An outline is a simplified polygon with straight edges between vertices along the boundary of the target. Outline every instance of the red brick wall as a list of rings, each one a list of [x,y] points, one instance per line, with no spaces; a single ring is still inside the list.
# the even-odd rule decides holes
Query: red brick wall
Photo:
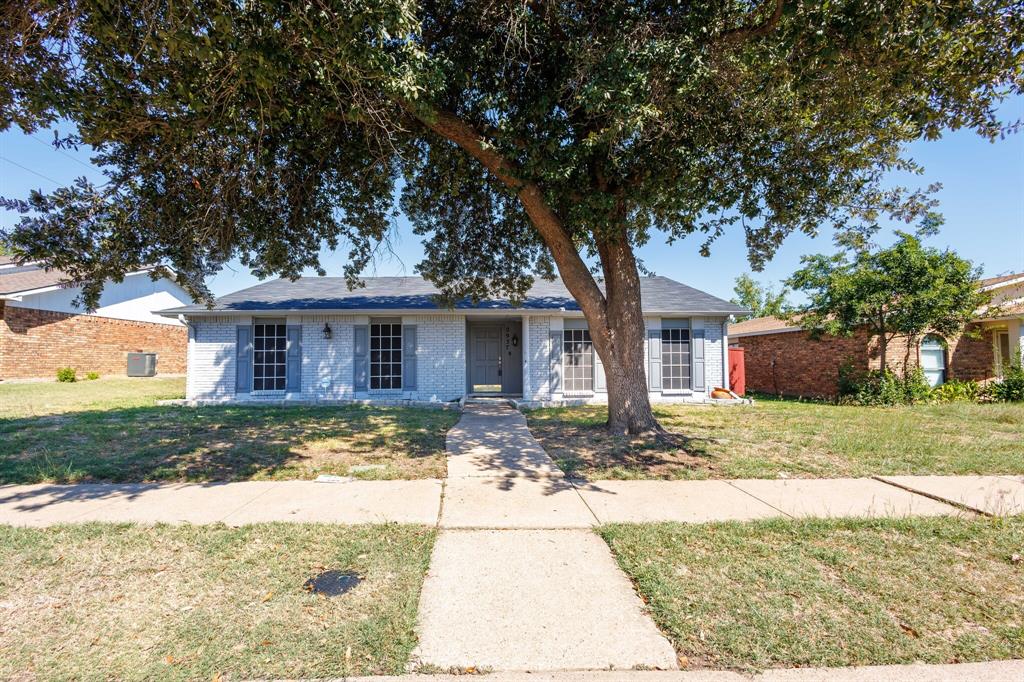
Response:
[[[187,331],[185,327],[5,306],[0,301],[0,378],[55,378],[57,368],[74,367],[81,376],[91,371],[106,375],[125,375],[127,352],[157,352],[157,374],[184,374],[187,344]]]
[[[849,360],[859,369],[878,369],[881,365],[877,338],[867,338],[867,333],[859,333],[850,338],[825,336],[815,342],[803,330],[735,338],[732,342],[745,348],[746,390],[791,396],[831,397],[837,394],[839,367]],[[947,372],[950,379],[986,381],[994,377],[994,360],[991,331],[984,331],[979,339],[966,334],[956,339],[947,340]],[[910,344],[906,337],[896,337],[888,343],[887,356],[889,368],[902,372],[904,368],[918,366],[917,343]]]
[[[812,340],[807,332],[792,331],[737,338],[732,341],[744,348],[746,371],[746,387],[748,391],[795,396],[819,397],[835,395],[840,366],[849,360],[861,368],[866,368],[868,355],[867,340],[863,334],[852,337],[824,337],[820,340]]]
[[[979,338],[972,338],[966,335],[961,336],[958,340],[948,342],[947,361],[950,377],[962,380],[986,381],[995,379],[995,360],[993,330],[989,329],[982,331]]]

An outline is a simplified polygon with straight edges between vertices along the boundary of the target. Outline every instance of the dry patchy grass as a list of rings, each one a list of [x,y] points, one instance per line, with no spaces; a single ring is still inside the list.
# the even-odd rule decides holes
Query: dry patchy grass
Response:
[[[0,385],[0,483],[111,481],[200,481],[315,478],[319,474],[349,474],[353,465],[381,465],[377,469],[357,473],[362,478],[432,478],[445,476],[444,435],[459,417],[455,412],[440,409],[361,406],[275,406],[231,405],[192,408],[155,406],[157,398],[174,396],[178,380],[110,380],[71,384],[28,384]]]
[[[846,406],[809,402],[761,400],[750,406],[656,405],[655,412],[664,427],[679,438],[682,448],[649,441],[611,436],[602,428],[606,415],[604,406],[535,410],[528,413],[530,429],[557,463],[568,473],[592,479],[611,478],[731,478],[832,477],[911,474],[1024,474],[1024,404],[953,404],[887,408]]]
[[[394,674],[402,672],[415,642],[414,627],[420,589],[434,539],[433,529],[408,526],[356,526],[275,524],[230,528],[222,526],[137,526],[94,524],[37,529],[0,528],[0,678],[93,679],[211,679],[217,672],[233,679],[252,677],[275,678],[332,677],[354,674]],[[356,572],[365,580],[346,595],[329,598],[305,592],[303,582],[326,567]]]
[[[947,663],[1024,657],[1024,564],[1013,556],[1024,553],[1024,517],[1004,520],[945,518],[905,520],[777,521],[755,523],[612,525],[600,531],[648,604],[657,623],[693,667],[760,669],[777,666],[842,666],[923,662]]]

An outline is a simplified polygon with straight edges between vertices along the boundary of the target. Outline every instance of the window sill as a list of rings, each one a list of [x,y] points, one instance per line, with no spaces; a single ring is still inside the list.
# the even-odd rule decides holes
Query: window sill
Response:
[[[691,389],[678,389],[674,390],[663,390],[661,395],[691,395],[695,392]]]

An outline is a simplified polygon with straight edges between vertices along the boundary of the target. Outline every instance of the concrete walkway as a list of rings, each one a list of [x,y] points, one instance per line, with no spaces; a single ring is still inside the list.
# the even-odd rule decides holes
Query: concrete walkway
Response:
[[[626,576],[619,570],[605,542],[585,529],[599,523],[573,484],[569,482],[529,432],[522,413],[500,404],[468,404],[461,420],[448,434],[448,476],[439,524],[441,528],[421,594],[417,630],[419,643],[412,665],[445,669],[475,667],[482,670],[527,670],[676,668],[674,649],[649,618]]]

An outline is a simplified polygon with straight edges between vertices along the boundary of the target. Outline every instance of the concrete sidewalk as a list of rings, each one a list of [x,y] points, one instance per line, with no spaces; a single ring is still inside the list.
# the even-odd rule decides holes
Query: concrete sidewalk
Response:
[[[679,671],[583,671],[490,673],[484,679],[488,682],[1019,682],[1024,679],[1024,660],[953,664],[922,664],[871,666],[843,668],[808,668],[774,669],[758,674],[746,674],[729,671],[707,670]],[[464,682],[468,679],[465,675],[442,675],[412,676],[345,678],[344,682]]]
[[[94,521],[154,523],[226,523],[232,525],[276,521],[347,523],[395,522],[434,525],[440,516],[440,527],[458,529],[554,529],[587,528],[606,523],[679,522],[690,523],[782,517],[893,517],[982,513],[995,516],[1024,514],[1024,479],[1012,476],[896,476],[872,479],[818,479],[702,481],[580,481],[557,476],[511,477],[464,477],[403,481],[269,481],[197,484],[74,484],[0,485],[0,524],[35,526]]]
[[[342,523],[348,524],[393,522],[432,525],[437,522],[443,482],[435,479],[406,481],[364,481],[352,480],[336,483],[309,481],[280,481],[195,484],[104,484],[0,486],[0,524],[35,526],[96,521],[154,523],[225,523],[233,525],[273,521]]]

